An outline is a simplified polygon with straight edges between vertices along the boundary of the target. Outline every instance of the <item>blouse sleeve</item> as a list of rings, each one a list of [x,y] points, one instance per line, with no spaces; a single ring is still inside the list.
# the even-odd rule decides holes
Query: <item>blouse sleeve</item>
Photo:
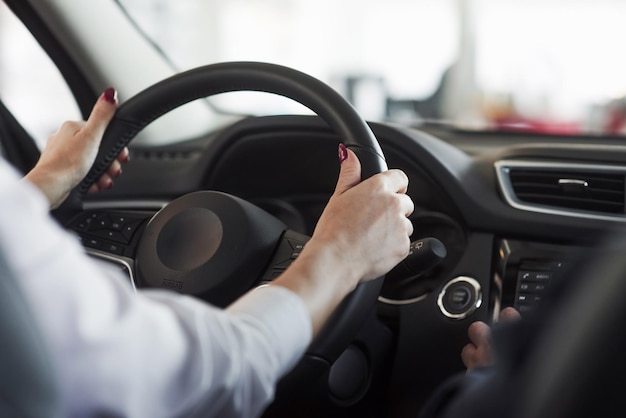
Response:
[[[46,201],[34,186],[16,176],[4,161],[0,161],[0,250],[5,252],[39,323],[52,355],[68,416],[104,415],[141,417],[190,416],[258,416],[273,398],[275,384],[280,377],[292,368],[311,341],[311,321],[300,298],[285,288],[269,285],[250,291],[225,310],[216,308],[194,298],[156,289],[135,292],[124,277],[103,270],[86,254],[76,238],[59,227],[49,215]]]

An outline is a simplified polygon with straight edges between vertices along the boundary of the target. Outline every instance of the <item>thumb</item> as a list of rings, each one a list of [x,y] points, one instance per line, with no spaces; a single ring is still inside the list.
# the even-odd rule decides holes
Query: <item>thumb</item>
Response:
[[[96,102],[92,111],[82,130],[88,138],[99,141],[104,133],[107,126],[113,117],[117,108],[117,91],[112,87],[105,90],[100,96]]]
[[[341,143],[339,147],[340,171],[338,181],[335,189],[335,193],[340,194],[353,187],[361,181],[361,165],[355,153],[347,148]]]

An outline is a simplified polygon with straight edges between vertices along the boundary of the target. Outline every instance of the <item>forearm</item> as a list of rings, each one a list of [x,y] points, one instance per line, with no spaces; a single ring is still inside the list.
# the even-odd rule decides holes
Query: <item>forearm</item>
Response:
[[[43,267],[39,257],[39,266],[49,272],[47,280],[38,280],[34,270],[23,283],[50,345],[55,365],[59,366],[62,391],[71,416],[91,415],[95,411],[107,411],[119,416],[176,416],[193,412],[193,416],[257,416],[271,402],[278,379],[296,363],[311,340],[310,320],[299,299],[284,289],[256,289],[243,297],[225,311],[208,306],[200,301],[162,290],[134,293],[123,281],[103,276],[73,257],[65,244],[47,255],[48,263]],[[69,263],[75,268],[70,272],[62,271],[59,265]]]
[[[311,334],[309,316],[299,299],[284,289],[256,289],[239,300],[225,311],[211,307],[197,300],[166,291],[151,291],[147,294],[135,294],[123,277],[108,277],[86,256],[77,241],[48,219],[46,203],[30,184],[20,184],[16,176],[0,164],[0,234],[0,244],[16,275],[49,346],[69,416],[93,415],[95,411],[123,416],[177,416],[194,409],[201,416],[224,416],[231,410],[243,416],[255,416],[271,399],[276,382],[299,358],[310,342]]]
[[[293,292],[301,298],[311,318],[313,334],[315,336],[340,303],[356,286],[360,277],[351,270],[342,258],[342,254],[337,253],[330,245],[318,244],[312,239],[301,254],[284,273],[274,281],[272,285],[285,287]]]

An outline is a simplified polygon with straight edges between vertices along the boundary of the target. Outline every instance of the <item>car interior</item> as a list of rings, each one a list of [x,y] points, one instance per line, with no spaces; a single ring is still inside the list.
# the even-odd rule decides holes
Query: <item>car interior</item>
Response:
[[[479,87],[463,84],[467,68],[480,69],[479,36],[469,36],[477,9],[496,20],[507,6],[523,20],[536,18],[553,29],[563,22],[541,17],[565,16],[598,19],[601,44],[589,36],[591,48],[614,52],[580,57],[581,62],[611,55],[616,61],[589,64],[589,74],[608,83],[612,73],[623,64],[612,44],[622,33],[613,19],[625,6],[613,1],[581,1],[568,10],[569,2],[465,1],[416,1],[424,15],[413,15],[418,24],[446,5],[461,17],[457,62],[443,68],[426,97],[381,97],[381,78],[364,68],[325,80],[286,61],[241,57],[176,66],[175,53],[183,53],[188,39],[166,24],[174,10],[189,8],[193,2],[112,0],[5,0],[0,17],[18,23],[51,62],[79,118],[86,118],[101,90],[114,85],[121,103],[90,173],[53,217],[79,238],[89,256],[124,273],[134,288],[165,288],[224,307],[248,290],[280,275],[308,242],[338,177],[337,146],[342,142],[357,152],[366,177],[389,168],[399,168],[409,176],[409,194],[415,204],[411,254],[383,278],[361,285],[342,304],[295,369],[279,382],[273,404],[265,411],[265,417],[416,417],[437,388],[448,379],[466,372],[460,356],[471,322],[496,323],[503,308],[512,306],[526,318],[540,311],[552,286],[570,281],[582,258],[587,262],[575,291],[551,321],[546,320],[541,348],[517,390],[523,406],[509,416],[620,416],[624,339],[621,334],[624,266],[621,234],[626,220],[626,108],[621,84],[591,103],[585,120],[562,117],[548,108],[550,88],[529,103],[512,95],[483,103],[481,123],[447,119],[444,109],[469,105]],[[36,163],[44,138],[21,121],[21,106],[11,84],[0,77],[0,142],[2,155],[24,174]],[[404,10],[411,1],[347,1],[355,21],[372,9],[377,18],[412,22]],[[132,157],[112,189],[94,195],[85,192],[126,145]],[[305,23],[286,19],[296,10],[332,16],[332,2],[272,1],[286,26]],[[269,18],[255,1],[196,1],[205,13],[229,12],[232,19],[244,7],[259,19]],[[543,83],[568,82],[520,60],[519,76],[544,76]],[[234,251],[211,247],[217,221]],[[219,24],[217,17],[195,15],[202,27]],[[533,90],[526,78],[511,78],[520,90]],[[428,56],[411,57],[415,74]],[[401,43],[387,54],[412,55]],[[409,41],[434,45],[442,35]],[[199,45],[220,49],[216,40],[208,36]],[[35,94],[43,95],[48,86],[35,84]],[[151,13],[163,20],[144,24]],[[11,49],[0,41],[0,56]],[[279,105],[264,105],[267,95]],[[241,24],[255,26],[242,14]],[[242,32],[236,41],[254,37]],[[544,55],[544,65],[557,65]]]

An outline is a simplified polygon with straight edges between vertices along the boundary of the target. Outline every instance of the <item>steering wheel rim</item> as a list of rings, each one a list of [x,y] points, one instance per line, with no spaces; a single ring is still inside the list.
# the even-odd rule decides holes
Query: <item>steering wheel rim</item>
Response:
[[[382,151],[373,133],[367,124],[347,101],[333,89],[317,79],[299,71],[279,65],[257,62],[230,62],[208,65],[177,74],[149,87],[120,105],[104,134],[101,146],[94,164],[85,178],[72,192],[64,210],[76,210],[80,205],[90,185],[103,174],[122,149],[147,125],[166,113],[191,101],[216,94],[239,91],[255,91],[271,93],[289,98],[309,108],[324,120],[340,137],[346,146],[355,152],[361,163],[363,179],[388,169]],[[382,284],[382,279],[361,283],[340,305],[328,322],[329,326],[324,327],[309,347],[303,361],[308,358],[318,364],[320,360],[331,366],[350,343],[367,317],[374,309]],[[310,379],[312,373],[308,370],[300,378]]]
[[[93,165],[87,175],[75,190],[79,199],[83,198],[90,186],[102,175],[124,147],[147,125],[166,113],[182,105],[197,99],[223,93],[239,91],[256,91],[277,94],[291,99],[307,107],[321,117],[342,139],[345,145],[356,153],[361,162],[362,180],[387,169],[383,153],[372,131],[350,103],[329,86],[317,79],[299,71],[280,65],[258,62],[227,62],[203,66],[177,74],[149,87],[128,100],[120,106],[105,132],[99,152]]]

